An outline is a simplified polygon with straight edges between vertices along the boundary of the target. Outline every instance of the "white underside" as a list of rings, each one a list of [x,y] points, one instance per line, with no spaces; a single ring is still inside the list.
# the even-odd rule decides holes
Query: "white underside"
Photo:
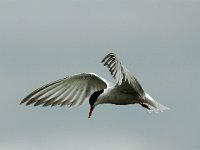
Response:
[[[99,96],[97,101],[96,101],[95,105],[108,103],[112,104],[121,105],[136,104],[140,102],[142,100],[144,104],[145,104],[151,109],[149,110],[147,109],[150,113],[151,111],[156,112],[163,112],[165,110],[169,109],[169,108],[157,102],[147,93],[145,93],[145,99],[139,99],[139,97],[135,96],[134,95],[129,93],[125,91],[122,91],[121,89],[114,86],[107,89],[105,89],[104,93],[103,93]]]
[[[117,88],[116,87],[112,87],[107,89],[106,89],[103,94],[101,94],[98,98],[97,103],[95,105],[101,104],[108,103],[119,105],[125,105],[139,103],[140,100],[136,97],[135,97],[132,95],[125,92],[127,91],[121,91]]]

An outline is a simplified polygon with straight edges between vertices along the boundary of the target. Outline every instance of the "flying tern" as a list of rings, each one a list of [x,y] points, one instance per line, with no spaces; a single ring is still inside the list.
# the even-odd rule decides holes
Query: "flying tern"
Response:
[[[102,61],[103,65],[108,67],[109,71],[113,77],[116,81],[116,84],[112,85],[107,81],[105,79],[94,73],[84,73],[78,74],[61,79],[48,84],[41,87],[37,89],[31,93],[22,100],[20,104],[25,103],[27,105],[34,104],[34,106],[42,105],[45,106],[54,106],[58,105],[63,106],[78,106],[84,104],[89,98],[90,109],[88,118],[90,118],[95,107],[100,104],[106,104],[106,103],[119,105],[138,104],[140,105],[150,112],[152,111],[157,112],[161,112],[165,110],[170,109],[169,108],[157,102],[148,94],[144,90],[136,78],[129,72],[127,68],[122,65],[115,53],[108,53]]]

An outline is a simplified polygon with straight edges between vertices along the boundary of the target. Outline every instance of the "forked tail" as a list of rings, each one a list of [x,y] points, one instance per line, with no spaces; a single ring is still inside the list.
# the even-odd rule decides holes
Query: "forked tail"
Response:
[[[150,112],[153,111],[157,113],[158,112],[163,112],[165,110],[169,110],[171,109],[155,101],[149,94],[145,93],[145,98],[146,96],[145,102],[142,102],[149,107],[148,111]]]

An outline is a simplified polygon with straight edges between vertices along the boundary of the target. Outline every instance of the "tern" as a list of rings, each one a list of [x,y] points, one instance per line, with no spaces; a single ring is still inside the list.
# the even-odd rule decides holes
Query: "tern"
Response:
[[[116,80],[116,84],[111,84],[103,78],[98,75],[94,73],[84,73],[78,74],[71,76],[52,82],[37,89],[31,93],[22,100],[20,104],[25,103],[27,105],[34,104],[34,106],[42,105],[45,106],[54,106],[58,105],[63,106],[78,106],[84,104],[89,98],[90,109],[89,113],[88,118],[90,118],[95,107],[100,104],[106,104],[106,103],[118,105],[138,104],[145,108],[148,111],[161,112],[165,110],[170,109],[169,108],[157,102],[148,94],[144,90],[136,78],[130,73],[126,67],[122,65],[115,53],[108,53],[102,61],[103,65],[108,67],[109,71],[113,77]]]

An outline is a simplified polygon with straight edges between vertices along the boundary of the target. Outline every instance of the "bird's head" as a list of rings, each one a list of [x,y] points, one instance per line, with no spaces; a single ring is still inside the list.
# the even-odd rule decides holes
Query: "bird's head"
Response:
[[[104,90],[99,90],[101,91],[96,91],[91,95],[89,99],[90,109],[88,118],[90,118],[94,109],[97,105],[97,103],[96,103],[99,96],[100,95],[102,94]]]

